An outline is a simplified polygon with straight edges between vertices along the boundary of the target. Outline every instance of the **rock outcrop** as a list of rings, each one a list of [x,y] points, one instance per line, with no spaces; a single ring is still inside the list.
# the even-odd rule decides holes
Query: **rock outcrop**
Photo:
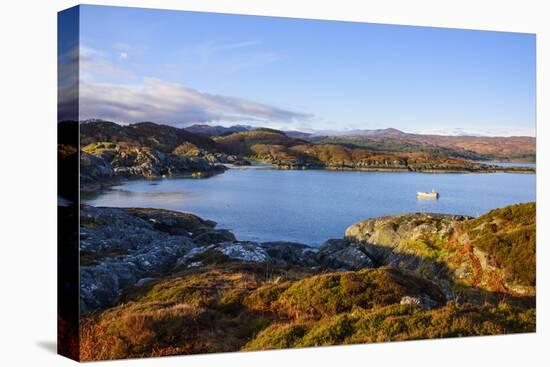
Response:
[[[317,249],[303,244],[288,242],[270,242],[262,243],[237,240],[229,230],[215,228],[217,223],[189,214],[157,209],[140,209],[100,208],[81,206],[81,302],[83,312],[109,307],[115,304],[123,289],[153,279],[194,268],[215,267],[234,262],[264,264],[267,268],[290,269],[308,269],[313,272],[326,271],[350,271],[387,266],[428,279],[439,286],[449,300],[484,302],[486,292],[501,292],[523,296],[535,295],[534,283],[516,276],[498,263],[494,255],[475,241],[485,221],[464,216],[419,213],[369,219],[352,225],[346,230],[344,239],[329,239]],[[534,231],[534,227],[522,227],[521,223],[513,229],[522,233],[521,238],[532,238],[529,231]],[[503,224],[502,219],[495,218],[491,219]]]
[[[201,156],[189,156],[162,152],[148,147],[132,146],[109,142],[96,142],[83,147],[81,153],[81,188],[85,190],[92,190],[117,180],[136,178],[154,178],[170,176],[183,176],[202,177],[224,172],[226,168],[215,158],[209,160]]]
[[[335,239],[331,239],[322,244],[316,258],[321,265],[329,269],[342,270],[356,270],[364,268],[371,268],[375,267],[375,262],[370,254],[368,254],[364,246],[345,240]]]
[[[81,255],[81,311],[85,313],[90,311],[113,306],[124,288],[135,285],[182,270],[204,266],[214,266],[234,261],[249,263],[267,263],[278,267],[299,266],[317,266],[315,259],[315,249],[305,245],[288,242],[259,243],[247,241],[237,241],[232,233],[224,229],[215,229],[217,223],[189,214],[157,209],[122,208],[99,208],[81,205],[80,247]]]
[[[226,168],[223,164],[246,165],[251,164],[242,158],[221,151],[217,143],[205,136],[194,134],[183,129],[148,122],[122,126],[108,121],[94,120],[80,123],[81,169],[81,190],[92,191],[105,188],[122,180],[134,178],[153,178],[173,176],[207,177],[215,174],[224,172]],[[66,128],[72,128],[78,122],[69,122]]]
[[[530,204],[509,207],[523,212],[531,211],[524,215],[525,220],[518,218],[509,220],[507,226],[503,218],[494,218],[501,208],[475,219],[465,216],[419,213],[375,218],[360,222],[348,227],[345,233],[345,239],[355,247],[359,246],[373,261],[380,265],[388,265],[418,274],[432,280],[442,288],[450,299],[466,298],[470,301],[475,298],[481,302],[477,295],[469,295],[464,293],[463,287],[472,287],[491,292],[505,292],[520,295],[533,295],[535,291],[533,282],[526,276],[521,277],[514,274],[513,266],[508,270],[503,261],[499,261],[497,252],[484,244],[490,238],[501,246],[507,246],[505,235],[526,243],[523,247],[514,246],[523,250],[523,255],[515,260],[526,259],[527,264],[534,263],[535,256],[533,243],[535,234],[534,221],[534,205]],[[480,228],[493,228],[483,237],[479,236]],[[529,274],[534,274],[534,265],[526,265],[531,267]],[[498,225],[493,223],[498,223],[506,229],[497,229]],[[512,231],[511,235],[506,228]],[[514,272],[519,273],[521,268]]]

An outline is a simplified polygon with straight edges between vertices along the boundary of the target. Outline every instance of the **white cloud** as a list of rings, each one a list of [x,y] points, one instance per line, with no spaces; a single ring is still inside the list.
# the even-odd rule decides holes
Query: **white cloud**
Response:
[[[83,46],[80,50],[80,119],[98,118],[125,123],[144,121],[151,121],[184,126],[188,124],[226,121],[231,122],[235,121],[250,123],[283,123],[290,124],[312,118],[311,114],[289,110],[233,96],[216,95],[203,92],[182,85],[148,77],[140,77],[123,68],[112,63],[104,52]],[[217,48],[232,49],[253,46],[252,41],[232,44],[216,45]],[[119,58],[124,59],[128,57],[127,51],[118,51]],[[116,78],[117,83],[100,81],[110,80]],[[125,79],[126,85],[119,81]]]
[[[204,93],[180,84],[171,83],[155,78],[143,78],[141,83],[130,85],[117,85],[109,83],[97,83],[90,80],[81,81],[80,88],[80,119],[98,118],[126,123],[141,121],[152,121],[181,126],[199,122],[203,123],[219,121],[241,121],[246,122],[255,121],[259,123],[270,122],[289,122],[306,120],[312,117],[312,114],[292,111],[236,97]]]
[[[91,48],[81,44],[78,57],[80,77],[81,80],[93,80],[98,77],[112,77],[128,79],[135,79],[136,77],[133,73],[112,63],[105,52]],[[121,52],[118,57],[123,58],[127,57],[127,52]],[[126,57],[122,57],[124,53]]]
[[[421,134],[441,135],[464,136],[475,136],[486,137],[497,136],[501,137],[522,136],[526,136],[535,137],[535,128],[499,128],[477,129],[453,128],[447,129],[424,129],[420,130],[408,131],[409,132]]]

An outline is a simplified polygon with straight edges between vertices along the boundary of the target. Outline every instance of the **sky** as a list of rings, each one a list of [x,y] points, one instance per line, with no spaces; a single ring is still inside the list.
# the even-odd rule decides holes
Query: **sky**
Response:
[[[306,131],[394,128],[409,132],[452,134],[498,135],[535,135],[535,35],[527,34],[282,18],[97,6],[81,6],[79,51],[80,81],[80,119],[99,118],[122,123],[150,121],[182,127],[198,123],[226,126],[240,124]]]

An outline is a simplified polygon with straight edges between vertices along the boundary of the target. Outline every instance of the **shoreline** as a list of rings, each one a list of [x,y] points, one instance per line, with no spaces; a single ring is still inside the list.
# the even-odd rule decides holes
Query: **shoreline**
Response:
[[[350,335],[362,335],[363,324],[382,318],[416,326],[418,320],[447,318],[448,322],[435,324],[435,331],[448,333],[447,325],[454,325],[453,320],[471,317],[468,335],[486,335],[535,331],[536,317],[536,290],[533,277],[535,250],[525,241],[516,247],[525,249],[522,254],[528,259],[526,268],[511,267],[504,262],[487,263],[498,255],[494,249],[484,247],[476,228],[499,218],[496,230],[501,234],[521,232],[533,236],[534,202],[491,210],[478,218],[455,215],[416,213],[367,218],[349,225],[343,236],[326,240],[319,248],[287,241],[263,242],[242,240],[213,221],[188,213],[155,209],[81,206],[80,277],[80,317],[84,330],[84,343],[95,348],[87,348],[86,360],[106,359],[101,351],[120,353],[120,357],[134,357],[133,343],[124,349],[116,349],[109,341],[114,340],[121,346],[141,331],[151,336],[141,347],[153,356],[158,341],[192,333],[191,347],[196,340],[210,343],[217,352],[271,349],[272,341],[281,337],[280,329],[301,328],[305,340],[322,328],[337,336],[342,328],[334,320],[349,320],[346,331]],[[416,339],[425,327],[420,322],[417,330],[399,336],[400,340]],[[387,327],[376,322],[368,332],[387,336]],[[135,319],[145,315],[147,322],[135,332]],[[112,339],[97,348],[98,340],[104,340],[106,329]],[[227,335],[239,337],[226,349]],[[213,339],[209,331],[224,320]],[[354,344],[347,339],[338,339],[330,343]],[[490,325],[487,329],[475,329],[476,325]],[[425,337],[439,337],[432,330]],[[166,355],[176,354],[173,349],[167,349]],[[252,320],[252,327],[242,320]],[[295,339],[282,335],[290,342]]]
[[[140,180],[148,180],[152,181],[164,179],[200,179],[209,178],[224,173],[227,169],[250,170],[315,170],[338,171],[352,172],[411,173],[438,174],[480,174],[501,173],[524,174],[536,174],[536,168],[520,167],[516,168],[510,167],[493,168],[481,170],[453,169],[411,169],[406,167],[402,168],[366,167],[324,167],[288,166],[283,166],[275,164],[250,165],[246,166],[223,164],[226,169],[222,171],[215,172],[211,171],[210,172],[200,171],[181,174],[176,174],[147,177],[120,177],[109,180],[99,181],[92,184],[81,184],[79,188],[80,193],[91,194],[95,194],[109,189],[114,186],[120,185],[126,182]]]

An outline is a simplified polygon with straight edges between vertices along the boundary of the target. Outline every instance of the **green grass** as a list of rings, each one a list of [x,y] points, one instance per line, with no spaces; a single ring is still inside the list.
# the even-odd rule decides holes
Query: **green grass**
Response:
[[[350,312],[306,323],[297,323],[275,324],[264,330],[245,346],[244,350],[258,350],[297,347],[321,346],[406,340],[502,334],[535,331],[535,309],[524,310],[514,309],[507,306],[500,307],[461,305],[450,303],[441,308],[430,310],[408,305],[389,305],[371,310],[367,310],[357,307]]]
[[[467,230],[473,245],[488,253],[497,266],[503,268],[510,280],[535,286],[536,280],[536,203],[526,203],[493,210],[467,223]]]
[[[223,268],[184,273],[137,288],[127,290],[119,305],[103,312],[82,318],[81,341],[81,353],[83,360],[92,360],[245,350],[255,350],[415,339],[535,331],[535,309],[520,309],[505,305],[497,307],[447,304],[430,310],[417,306],[401,305],[400,301],[403,295],[425,294],[442,301],[442,295],[432,283],[390,268],[369,269],[355,272],[332,273],[309,276],[304,272],[301,279],[286,277],[267,280],[258,275],[259,269],[238,268],[236,264],[226,264]]]

